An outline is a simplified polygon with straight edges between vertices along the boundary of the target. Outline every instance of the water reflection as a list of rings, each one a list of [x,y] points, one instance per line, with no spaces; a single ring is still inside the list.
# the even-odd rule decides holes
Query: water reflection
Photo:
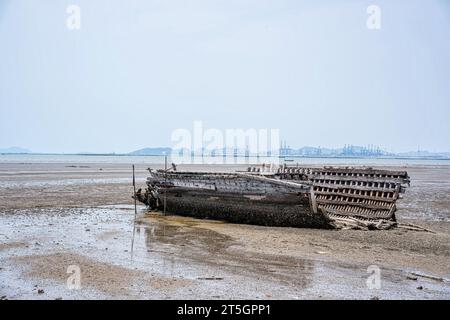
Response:
[[[239,241],[229,236],[215,231],[208,228],[212,223],[201,220],[174,216],[167,217],[151,215],[138,220],[139,229],[143,229],[146,247],[149,254],[156,253],[163,254],[163,257],[169,258],[167,262],[173,267],[175,257],[182,264],[188,264],[194,262],[215,270],[242,276],[255,277],[261,280],[276,281],[280,284],[302,288],[310,286],[312,282],[315,270],[314,261],[288,256],[273,254],[257,253],[246,247],[244,240]],[[223,223],[222,227],[233,229],[236,225]]]

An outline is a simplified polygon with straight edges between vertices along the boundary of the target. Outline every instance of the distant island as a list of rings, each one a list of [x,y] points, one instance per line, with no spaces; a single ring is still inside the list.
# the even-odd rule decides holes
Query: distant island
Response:
[[[0,154],[27,154],[31,153],[31,151],[27,149],[19,147],[11,147],[7,148],[0,148]]]
[[[155,148],[145,148],[141,149],[128,153],[128,155],[138,156],[142,156],[151,155],[155,156],[170,155],[172,151],[172,148],[166,147],[157,147]]]

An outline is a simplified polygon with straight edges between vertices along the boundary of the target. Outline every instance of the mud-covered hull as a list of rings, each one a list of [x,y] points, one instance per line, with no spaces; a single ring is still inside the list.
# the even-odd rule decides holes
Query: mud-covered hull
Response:
[[[217,194],[210,192],[186,192],[178,193],[176,189],[161,193],[162,207],[165,198],[166,204],[166,211],[170,213],[198,218],[203,218],[226,221],[236,223],[250,224],[268,226],[299,227],[322,228],[332,228],[330,219],[325,215],[321,213],[314,214],[310,207],[310,201],[306,195],[288,195],[277,197],[269,197],[261,199],[257,197],[227,194]]]

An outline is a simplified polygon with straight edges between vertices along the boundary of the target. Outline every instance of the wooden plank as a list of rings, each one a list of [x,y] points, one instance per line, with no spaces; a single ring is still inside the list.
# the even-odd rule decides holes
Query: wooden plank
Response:
[[[387,203],[384,205],[377,205],[373,204],[359,203],[349,202],[337,200],[329,200],[317,199],[317,203],[322,204],[330,204],[345,205],[370,209],[381,210],[390,210],[392,205],[393,204]]]
[[[314,183],[313,188],[317,191],[319,190],[316,188],[326,188],[336,190],[351,190],[368,191],[393,193],[397,193],[397,189],[395,188],[375,188],[371,187],[353,186],[346,186],[322,183],[318,184]]]
[[[344,216],[355,216],[372,219],[377,218],[387,219],[392,218],[392,216],[389,211],[368,211],[370,210],[358,212],[350,207],[350,208],[346,206],[346,207],[339,208],[335,207],[329,207],[326,205],[322,205],[318,208],[323,208],[328,212],[335,214],[338,214]]]
[[[392,202],[392,203],[396,202],[397,199],[393,198],[388,198],[371,196],[359,195],[341,192],[323,191],[315,191],[313,192],[317,195],[328,195],[345,196],[353,198],[365,199],[372,200],[388,202]]]
[[[408,178],[408,175],[406,171],[400,171],[388,170],[368,168],[348,167],[325,167],[321,168],[312,168],[313,174],[320,172],[340,173],[345,174],[343,173],[349,174],[375,175],[396,176],[401,177]]]
[[[315,181],[319,180],[340,181],[362,182],[367,183],[371,182],[372,183],[382,183],[401,184],[405,184],[409,182],[403,180],[405,179],[386,178],[382,178],[360,177],[335,176],[321,175],[315,175],[310,177],[311,180]]]

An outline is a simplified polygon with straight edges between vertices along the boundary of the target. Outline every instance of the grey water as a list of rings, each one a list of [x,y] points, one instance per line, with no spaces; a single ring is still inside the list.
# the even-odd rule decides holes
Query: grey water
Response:
[[[359,158],[305,157],[228,157],[225,158],[220,157],[195,157],[187,159],[186,164],[253,164],[272,163],[294,165],[310,165],[314,164],[319,165],[338,165],[361,166],[409,166],[413,165],[424,166],[429,166],[450,165],[450,159],[416,159],[394,158]],[[163,164],[165,160],[165,156],[141,156],[119,155],[86,155],[52,154],[0,154],[0,163],[99,163],[122,164]],[[168,161],[179,164],[178,159],[168,156]]]

